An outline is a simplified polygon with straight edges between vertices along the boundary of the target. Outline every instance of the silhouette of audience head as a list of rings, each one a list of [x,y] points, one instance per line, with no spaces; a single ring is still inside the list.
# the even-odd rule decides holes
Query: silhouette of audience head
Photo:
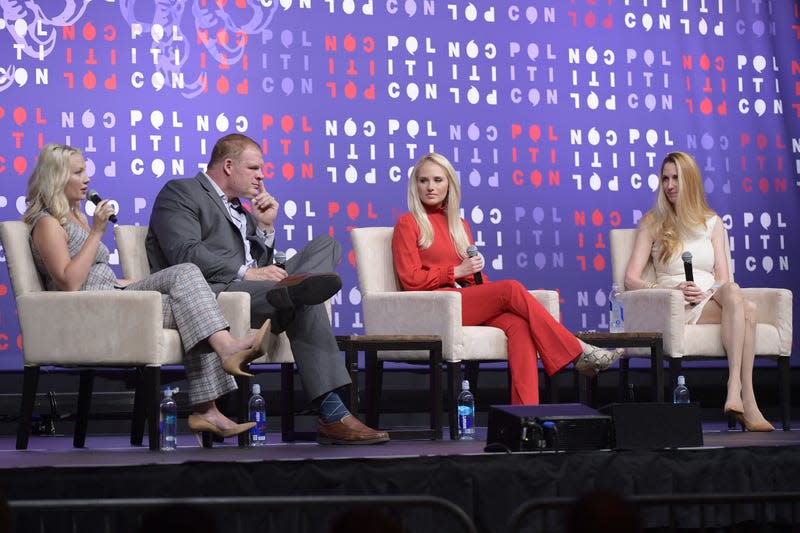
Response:
[[[638,533],[643,531],[637,507],[612,491],[598,490],[584,495],[571,504],[567,510],[567,533],[599,533],[611,531],[618,533]]]

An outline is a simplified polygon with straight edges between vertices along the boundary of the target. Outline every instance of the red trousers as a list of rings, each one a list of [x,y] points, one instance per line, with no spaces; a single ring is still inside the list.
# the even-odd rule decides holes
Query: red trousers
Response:
[[[511,404],[539,404],[537,351],[548,375],[552,376],[574,360],[582,351],[579,340],[551,315],[517,280],[503,280],[457,289],[462,295],[462,323],[466,326],[491,326],[503,329],[508,339],[508,362],[511,375]]]

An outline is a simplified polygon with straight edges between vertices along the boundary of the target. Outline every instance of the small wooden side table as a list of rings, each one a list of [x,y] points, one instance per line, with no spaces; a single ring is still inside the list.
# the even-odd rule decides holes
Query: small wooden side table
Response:
[[[428,363],[430,379],[430,429],[418,430],[388,430],[392,439],[429,439],[438,440],[442,438],[442,345],[440,336],[428,335],[355,335],[336,337],[340,350],[345,352],[346,363],[353,382],[350,399],[352,412],[358,412],[357,374],[358,352],[363,351],[365,355],[365,385],[366,391],[365,400],[366,424],[376,429],[379,425],[379,407],[382,365],[377,356],[378,351],[411,351],[415,350],[428,351],[430,355]],[[409,362],[405,358],[397,361]]]
[[[619,333],[597,332],[580,332],[576,336],[585,342],[596,346],[612,348],[639,347],[650,347],[651,369],[651,378],[655,393],[655,402],[664,402],[663,348],[663,340],[661,332],[627,332]],[[592,405],[592,398],[597,381],[597,377],[588,379],[587,387],[580,387],[579,394],[584,397],[579,401],[588,405]],[[620,360],[620,391],[624,393],[628,388],[629,358],[623,356]]]

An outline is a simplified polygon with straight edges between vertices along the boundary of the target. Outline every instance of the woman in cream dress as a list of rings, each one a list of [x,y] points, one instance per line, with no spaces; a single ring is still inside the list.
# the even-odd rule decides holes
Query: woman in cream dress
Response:
[[[686,304],[686,324],[721,324],[722,343],[725,349],[729,365],[729,373],[724,411],[735,415],[744,428],[751,431],[773,431],[773,427],[764,417],[758,407],[753,389],[753,369],[755,354],[756,305],[743,297],[739,286],[731,281],[724,241],[724,231],[720,217],[707,205],[699,168],[691,156],[682,152],[671,152],[664,158],[660,170],[661,184],[653,208],[645,214],[638,227],[634,249],[626,269],[625,290],[657,288],[669,288],[682,291]],[[694,281],[686,281],[681,255],[688,250],[692,255]],[[643,270],[651,257],[656,273],[656,284],[642,279]]]

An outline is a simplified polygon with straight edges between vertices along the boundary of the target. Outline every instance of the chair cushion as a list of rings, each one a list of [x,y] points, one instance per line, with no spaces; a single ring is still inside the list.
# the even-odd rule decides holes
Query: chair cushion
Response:
[[[43,285],[34,263],[30,245],[30,227],[22,221],[5,221],[0,226],[0,236],[5,252],[5,257],[13,290],[16,297],[31,292],[38,292],[43,290]]]

